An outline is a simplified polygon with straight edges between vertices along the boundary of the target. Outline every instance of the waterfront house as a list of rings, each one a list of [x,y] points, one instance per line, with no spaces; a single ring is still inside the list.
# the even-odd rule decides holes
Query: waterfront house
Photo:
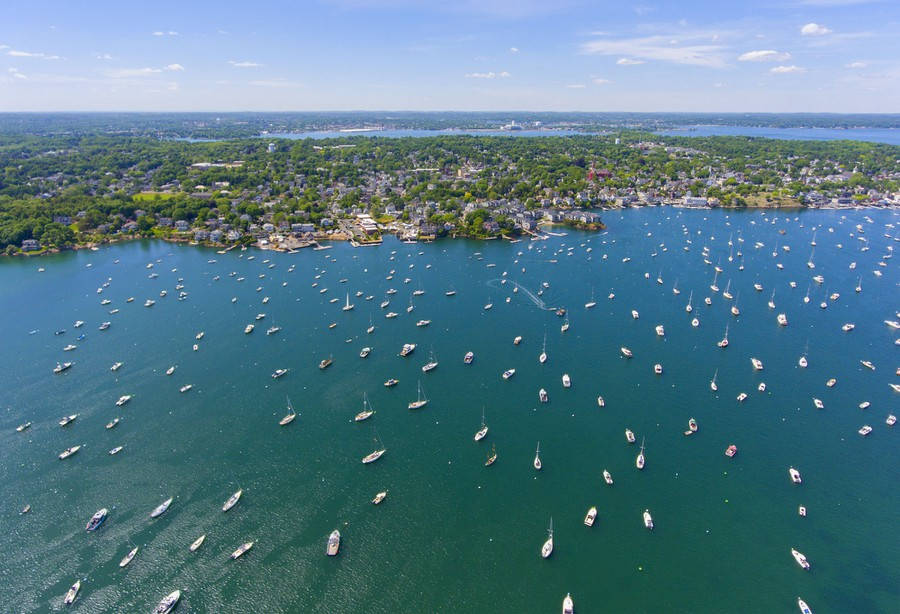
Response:
[[[41,247],[38,241],[34,239],[26,239],[22,241],[21,246],[22,251],[37,251],[41,249]]]

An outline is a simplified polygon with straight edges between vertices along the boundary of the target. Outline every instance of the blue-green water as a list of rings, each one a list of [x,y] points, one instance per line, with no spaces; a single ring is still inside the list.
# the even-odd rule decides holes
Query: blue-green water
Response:
[[[891,211],[733,213],[655,208],[606,213],[607,231],[516,243],[451,241],[354,249],[347,244],[294,254],[210,250],[158,242],[136,242],[90,251],[0,262],[3,383],[0,453],[4,561],[0,589],[5,612],[59,611],[68,586],[83,578],[75,612],[146,612],[176,587],[184,592],[178,612],[556,612],[569,591],[579,612],[792,612],[800,594],[816,612],[889,612],[899,599],[900,542],[896,538],[898,433],[883,421],[897,410],[895,332],[883,322],[898,319],[898,276],[890,252],[898,216]],[[709,290],[718,263],[722,290],[729,281],[742,315],[731,316],[729,301]],[[571,329],[561,333],[562,320],[530,299],[546,280],[544,307],[567,306]],[[635,469],[636,446],[625,443],[625,427],[646,441],[646,469]],[[344,537],[339,557],[325,557],[326,536],[337,527]],[[102,506],[111,513],[99,532],[85,533],[84,524]],[[353,423],[365,392],[378,412],[368,422]],[[377,434],[388,451],[377,463],[361,465]],[[556,550],[548,561],[539,554],[552,515]],[[419,379],[430,401],[422,411],[408,411]],[[293,424],[279,428],[288,394],[300,414]],[[149,511],[170,495],[176,498],[167,514],[151,522]],[[234,548],[253,539],[257,545],[238,562],[227,560]],[[490,431],[484,442],[473,442],[484,406]],[[801,570],[790,555],[792,546],[807,554],[813,569]],[[239,487],[245,496],[227,515],[220,506]],[[420,370],[432,348],[441,366],[424,376]],[[600,512],[593,528],[583,526],[585,511],[594,504]],[[141,550],[128,568],[117,565],[133,544]],[[85,448],[64,462],[55,456],[75,443]],[[405,341],[419,344],[411,358],[396,356]],[[61,359],[77,363],[61,376],[50,372]],[[268,314],[248,336],[242,330],[260,311]],[[647,532],[640,515],[649,507],[657,528]],[[191,542],[205,532],[208,540],[196,554],[187,551]],[[701,428],[692,438],[682,434],[693,415]],[[500,455],[493,467],[482,466],[492,444]],[[790,484],[788,466],[801,470],[804,484]],[[377,508],[368,501],[385,488],[390,496]],[[56,422],[70,412],[80,417],[65,429]],[[546,330],[549,361],[537,361]],[[538,440],[544,469],[531,468]],[[386,310],[378,307],[391,287],[398,289]],[[316,363],[331,354],[335,364],[321,372]],[[135,396],[123,409],[113,404],[123,393]],[[716,347],[728,323],[730,347]],[[809,368],[796,366],[808,342]],[[733,460],[722,454],[731,442],[740,448]],[[541,386],[549,391],[550,404],[537,403]],[[751,355],[765,362],[762,373],[752,370]],[[855,432],[865,423],[875,430],[865,439]],[[277,381],[269,375],[281,366],[291,370]],[[815,237],[815,271],[806,267]],[[602,469],[612,472],[614,487],[603,484]],[[774,317],[783,311],[790,325],[779,328]],[[477,354],[472,366],[461,361],[468,349]],[[177,301],[177,278],[190,296]],[[116,415],[123,419],[113,431],[103,426]],[[417,287],[427,291],[405,312]],[[507,367],[518,370],[508,382],[499,376]],[[561,374],[571,374],[572,389],[562,388]],[[357,356],[363,345],[374,348],[367,360]],[[621,358],[620,346],[632,348],[633,360]],[[390,390],[381,384],[392,376],[401,382]],[[355,310],[341,311],[348,291]],[[708,383],[717,369],[718,394]],[[683,309],[692,290],[694,312]]]
[[[748,136],[774,139],[797,140],[855,140],[900,145],[900,129],[892,128],[849,128],[845,129],[800,127],[790,128],[758,126],[700,125],[681,127],[669,130],[660,131],[661,134],[676,136]]]

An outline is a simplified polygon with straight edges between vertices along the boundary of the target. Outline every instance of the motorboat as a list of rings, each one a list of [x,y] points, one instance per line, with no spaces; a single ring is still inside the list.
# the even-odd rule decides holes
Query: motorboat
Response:
[[[627,442],[633,444],[635,441],[635,436],[633,432],[629,429],[625,429],[625,437]]]
[[[126,404],[133,398],[132,395],[121,395],[114,405],[119,406],[123,406]]]
[[[464,364],[472,364],[472,363],[474,359],[474,353],[470,351],[469,351],[465,354],[464,359]]]
[[[53,370],[53,374],[58,374],[63,372],[72,367],[74,363],[72,362],[66,362],[64,363],[58,363]]]
[[[653,530],[654,526],[653,520],[651,515],[648,509],[645,509],[643,513],[643,521],[645,525],[648,530]]]
[[[113,448],[107,453],[110,455],[115,455],[122,451],[125,447],[121,445]]]
[[[858,433],[862,436],[866,436],[872,432],[872,427],[868,425],[863,425],[858,431]]]
[[[372,349],[372,348],[367,346],[367,347],[362,348],[359,354],[360,359],[361,358],[365,358],[371,353]]]
[[[574,614],[574,605],[571,596],[567,592],[567,594],[563,601],[562,608],[562,614]]]
[[[504,371],[502,375],[502,378],[506,380],[510,379],[515,373],[517,371],[514,369],[509,369],[505,371]]]
[[[68,448],[58,455],[59,460],[63,460],[73,455],[79,451],[82,446],[81,445],[77,445]]]
[[[243,544],[230,555],[230,560],[235,560],[239,558],[252,548],[255,543],[251,541]]]
[[[813,614],[811,610],[805,601],[798,596],[797,601],[798,607],[801,613],[802,614]]]
[[[789,474],[790,478],[793,483],[798,484],[802,483],[802,479],[799,471],[792,467],[789,467]]]
[[[329,556],[337,556],[340,546],[340,540],[341,538],[339,530],[334,530],[329,536],[326,547],[326,554]]]
[[[181,596],[181,590],[176,590],[171,593],[161,600],[153,612],[153,614],[169,614],[176,606]]]
[[[539,399],[541,403],[547,403],[548,401],[548,394],[546,390],[542,388],[539,391]]]
[[[108,512],[107,508],[102,508],[93,515],[89,521],[86,526],[86,531],[91,532],[95,531],[101,526],[108,516]]]
[[[758,371],[763,370],[763,363],[759,359],[751,357],[751,359],[750,359],[754,369]]]
[[[586,515],[584,520],[584,524],[589,527],[593,526],[597,516],[597,508],[593,505],[588,511]]]
[[[72,422],[77,418],[79,414],[74,414],[63,417],[58,423],[60,427],[64,427],[68,425]]]
[[[384,382],[384,386],[389,388],[395,386],[399,383],[399,380],[398,380],[394,378],[390,378]]]
[[[656,363],[653,368],[654,372],[656,375],[660,375],[663,373],[663,369],[661,364],[657,363]]]
[[[563,387],[568,388],[572,387],[571,386],[571,379],[570,377],[567,373],[562,375],[562,383]]]
[[[277,379],[282,377],[287,374],[288,370],[287,368],[279,368],[274,371],[271,375],[272,379]]]
[[[192,384],[186,384],[179,388],[179,393],[183,393],[187,392],[192,389]]]
[[[319,370],[323,370],[329,367],[333,362],[333,360],[330,356],[329,358],[321,360],[318,366]]]
[[[633,352],[628,348],[623,346],[620,349],[621,354],[626,358],[632,358],[633,356]]]
[[[805,570],[810,570],[810,565],[807,559],[804,554],[793,548],[792,547],[791,553],[794,558],[798,564]]]
[[[66,594],[64,598],[64,605],[71,605],[76,599],[81,585],[81,581],[79,580],[72,585]]]
[[[403,357],[409,356],[416,348],[416,344],[411,343],[407,343],[403,345],[403,346],[399,355]]]
[[[377,493],[371,502],[375,505],[379,504],[385,499],[387,495],[387,491],[382,491],[378,493]]]
[[[736,445],[732,444],[727,447],[725,451],[725,455],[731,458],[735,456],[738,450]]]

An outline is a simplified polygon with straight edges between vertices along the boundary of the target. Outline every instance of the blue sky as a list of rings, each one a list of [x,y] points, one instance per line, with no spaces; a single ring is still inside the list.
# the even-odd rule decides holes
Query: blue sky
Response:
[[[0,27],[0,111],[97,110],[449,110],[900,112],[900,0],[681,0],[677,2],[585,0],[460,0],[441,2],[406,0],[189,1],[144,3],[98,0],[80,2],[32,0],[7,9]]]

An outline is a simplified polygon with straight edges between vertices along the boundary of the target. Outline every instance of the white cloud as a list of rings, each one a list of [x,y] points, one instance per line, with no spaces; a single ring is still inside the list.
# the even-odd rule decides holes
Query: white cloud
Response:
[[[144,77],[163,72],[162,69],[147,67],[142,68],[135,68],[115,69],[106,71],[106,75],[111,78],[119,79],[120,78],[127,78]]]
[[[780,65],[770,69],[770,72],[774,74],[788,74],[801,73],[806,70],[795,65]]]
[[[512,53],[517,53],[519,52],[519,48],[515,47],[510,47],[509,51]]]
[[[610,80],[603,78],[593,78],[592,82],[597,85],[604,85],[609,84],[612,82]]]
[[[709,44],[709,33],[704,33],[678,37],[657,35],[644,37],[617,39],[600,39],[583,43],[581,47],[581,53],[589,55],[614,55],[688,65],[718,68],[727,66],[722,46],[718,44]]]
[[[640,65],[645,63],[645,61],[628,58],[622,57],[624,58],[619,58],[616,62],[617,65],[624,66]]]
[[[739,56],[738,61],[766,62],[767,61],[785,61],[791,58],[790,53],[773,50],[753,50],[745,53]]]
[[[275,79],[273,80],[258,80],[250,81],[249,84],[257,87],[280,88],[297,88],[302,87],[302,83],[287,80],[285,79]]]
[[[157,37],[165,36],[165,32],[159,31],[155,31],[151,33],[154,36],[159,36]]]
[[[583,84],[569,84],[565,86],[567,87],[565,88],[572,89],[584,89],[586,86]]]
[[[801,27],[800,31],[801,35],[806,36],[820,36],[828,34],[833,31],[824,26],[812,22],[806,24]]]
[[[180,34],[176,31],[168,30],[170,31],[153,31],[151,35],[159,37],[168,36],[177,36]]]
[[[0,44],[0,50],[8,49],[9,47],[9,46],[4,44]]]
[[[177,91],[179,87],[178,83],[176,82],[170,82],[166,85],[166,89],[170,91]]]
[[[262,67],[263,64],[251,61],[238,61],[230,60],[228,63],[233,66],[239,68],[251,68]]]
[[[166,65],[165,70],[170,71],[183,71],[185,70],[183,66],[177,63]]]
[[[865,68],[867,67],[867,63],[862,61],[855,61],[846,65],[847,68],[856,69],[860,69]]]
[[[108,53],[102,53],[104,54],[100,54],[96,55],[96,59],[101,60],[113,60],[113,56],[112,56]]]
[[[50,55],[40,52],[30,52],[12,49],[7,52],[7,55],[14,57],[35,58],[49,60],[58,60],[62,59],[59,55]]]
[[[497,73],[492,71],[488,72],[477,72],[464,74],[466,78],[481,79],[507,78],[511,76],[509,72],[504,71]]]
[[[177,36],[180,34],[176,31],[169,31],[166,33],[170,36]]]
[[[23,80],[27,80],[27,76],[18,71],[16,68],[9,68],[8,71],[11,76],[18,79]]]

